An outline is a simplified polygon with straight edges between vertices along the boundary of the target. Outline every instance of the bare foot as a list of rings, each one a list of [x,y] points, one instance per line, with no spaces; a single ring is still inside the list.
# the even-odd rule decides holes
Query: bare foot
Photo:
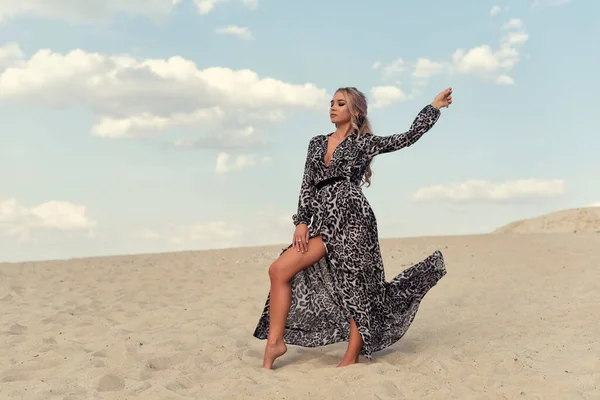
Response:
[[[273,364],[276,358],[281,356],[286,353],[287,349],[286,344],[282,341],[280,341],[275,343],[271,343],[267,342],[265,349],[264,355],[263,368],[272,369]]]
[[[359,359],[358,356],[354,358],[345,358],[339,363],[337,367],[344,367],[350,365],[357,364]]]

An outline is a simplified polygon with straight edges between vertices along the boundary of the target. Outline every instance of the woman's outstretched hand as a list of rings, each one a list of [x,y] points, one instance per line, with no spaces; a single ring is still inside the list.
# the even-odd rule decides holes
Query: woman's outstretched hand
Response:
[[[293,247],[298,251],[303,253],[307,251],[308,247],[309,233],[308,228],[306,224],[299,224],[296,228],[293,236],[292,243]]]
[[[448,88],[438,94],[435,98],[431,104],[435,107],[439,109],[443,107],[448,107],[452,102],[452,88]]]

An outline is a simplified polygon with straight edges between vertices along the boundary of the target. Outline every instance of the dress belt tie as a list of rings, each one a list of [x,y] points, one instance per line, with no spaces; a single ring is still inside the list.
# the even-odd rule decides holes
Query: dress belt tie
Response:
[[[335,176],[323,180],[317,183],[316,186],[317,190],[319,190],[325,186],[332,184],[339,181],[346,180],[348,179],[345,177],[339,176]]]

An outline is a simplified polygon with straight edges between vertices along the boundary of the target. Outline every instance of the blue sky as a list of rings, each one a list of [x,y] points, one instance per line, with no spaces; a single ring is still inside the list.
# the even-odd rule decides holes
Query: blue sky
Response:
[[[383,135],[405,131],[418,111],[446,87],[454,87],[454,104],[444,112],[435,127],[412,147],[378,157],[373,164],[373,186],[364,189],[377,215],[381,237],[485,233],[513,220],[569,208],[600,203],[598,116],[600,54],[597,49],[599,2],[578,0],[414,2],[377,1],[366,7],[364,2],[332,1],[279,2],[262,0],[110,0],[105,2],[56,0],[50,6],[43,0],[0,1],[0,262],[287,243],[293,232],[291,217],[295,210],[307,143],[312,136],[333,131],[328,118],[328,100],[338,86],[356,86],[368,95],[374,133]]]

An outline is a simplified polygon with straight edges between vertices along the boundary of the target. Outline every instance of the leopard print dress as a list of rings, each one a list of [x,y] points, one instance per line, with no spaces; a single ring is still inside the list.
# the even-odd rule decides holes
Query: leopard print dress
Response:
[[[372,354],[397,342],[411,325],[423,297],[447,273],[441,251],[436,251],[423,260],[406,269],[388,282],[385,280],[384,267],[380,251],[376,218],[360,186],[362,178],[371,159],[378,155],[395,151],[413,144],[435,124],[440,115],[440,110],[428,104],[418,114],[408,132],[384,136],[351,133],[335,148],[329,166],[325,165],[324,157],[327,151],[328,135],[315,136],[310,140],[301,187],[297,212],[293,217],[294,224],[307,223],[311,237],[321,235],[327,253],[322,259],[295,275],[291,280],[292,300],[283,338],[287,344],[309,347],[321,346],[349,340],[350,318],[354,319],[363,340],[362,355],[371,360]],[[253,336],[260,339],[267,339],[269,326],[269,294]],[[343,178],[323,186],[317,185],[332,176]]]

